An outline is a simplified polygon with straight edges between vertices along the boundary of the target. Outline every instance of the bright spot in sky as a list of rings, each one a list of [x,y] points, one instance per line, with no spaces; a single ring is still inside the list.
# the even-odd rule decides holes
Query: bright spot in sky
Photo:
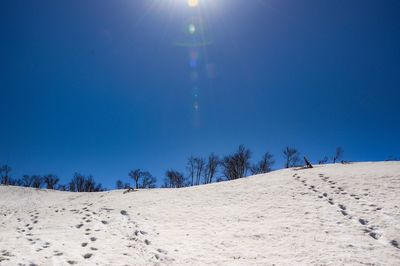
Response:
[[[193,35],[196,31],[196,28],[194,24],[190,24],[188,28],[189,32],[189,33]]]
[[[198,0],[188,0],[188,6],[191,7],[197,7],[199,2]]]

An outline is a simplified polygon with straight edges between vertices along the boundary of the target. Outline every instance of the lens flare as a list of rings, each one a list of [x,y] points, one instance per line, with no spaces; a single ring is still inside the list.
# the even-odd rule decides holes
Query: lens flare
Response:
[[[194,101],[193,103],[193,107],[195,111],[198,111],[199,109],[199,102],[198,101]]]
[[[196,32],[196,26],[194,24],[190,24],[188,27],[188,30],[191,35],[195,34]]]
[[[188,0],[188,2],[187,0],[188,6],[193,8],[198,6],[199,2],[199,0]]]

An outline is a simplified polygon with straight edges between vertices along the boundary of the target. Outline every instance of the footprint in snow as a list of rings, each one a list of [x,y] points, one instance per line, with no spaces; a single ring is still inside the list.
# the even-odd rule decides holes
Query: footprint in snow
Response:
[[[400,245],[398,241],[394,240],[393,240],[389,243],[392,243],[390,244],[396,248],[400,249]]]
[[[146,235],[147,233],[147,232],[139,230],[135,230],[134,234],[136,235],[134,236],[138,236],[139,234],[139,233],[143,235]]]
[[[160,249],[157,249],[158,252],[166,255],[169,253],[167,251],[159,248]]]
[[[373,238],[377,240],[382,236],[378,233],[376,232],[370,232],[369,235]]]
[[[89,253],[87,253],[83,255],[84,260],[85,259],[88,259],[92,257],[93,254]]]
[[[63,254],[63,253],[58,251],[54,251],[54,256],[62,256]]]

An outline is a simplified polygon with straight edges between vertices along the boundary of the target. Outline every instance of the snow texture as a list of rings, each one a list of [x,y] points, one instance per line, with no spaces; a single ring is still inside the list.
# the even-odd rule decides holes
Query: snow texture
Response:
[[[122,190],[99,193],[75,193],[15,187],[0,186],[0,265],[316,265],[400,265],[400,162],[382,162],[327,165],[317,166],[312,169],[288,169],[229,182],[179,189],[166,189],[144,190],[126,193]]]

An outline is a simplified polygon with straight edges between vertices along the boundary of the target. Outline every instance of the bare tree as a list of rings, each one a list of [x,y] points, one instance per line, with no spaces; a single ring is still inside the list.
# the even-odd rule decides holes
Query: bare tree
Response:
[[[33,181],[33,180],[32,176],[26,175],[25,174],[22,178],[22,183],[21,185],[25,187],[32,187]]]
[[[245,177],[250,166],[251,151],[243,146],[244,145],[240,145],[238,149],[234,154],[227,156],[225,156],[221,163],[223,168],[223,172],[225,176],[228,180],[232,180]]]
[[[267,152],[263,155],[263,156],[261,161],[260,161],[250,169],[253,175],[267,173],[271,171],[272,170],[272,166],[275,162],[273,159],[273,155]]]
[[[187,161],[187,163],[186,168],[188,172],[188,177],[190,181],[190,185],[193,186],[195,181],[195,158],[196,157],[190,156]]]
[[[190,181],[191,186],[195,185],[199,185],[201,182],[201,178],[203,175],[205,168],[205,162],[203,158],[191,156],[188,159],[186,168],[188,172],[188,177]]]
[[[82,175],[78,173],[75,173],[73,178],[72,179],[69,184],[69,190],[73,192],[84,192],[85,190],[85,177]]]
[[[207,164],[205,165],[204,174],[204,182],[205,184],[212,183],[215,175],[216,174],[219,163],[219,159],[218,156],[217,156],[212,153],[211,153],[208,158]]]
[[[197,157],[196,159],[195,157],[195,171],[196,185],[199,185],[201,181],[201,176],[202,178],[204,170],[205,166],[205,163],[203,158],[201,158]]]
[[[122,181],[121,180],[117,180],[116,183],[116,189],[124,189],[124,185]]]
[[[32,187],[35,188],[41,188],[43,183],[43,180],[41,176],[37,175],[33,175],[32,178]]]
[[[92,176],[89,176],[85,178],[84,183],[84,192],[95,192],[96,187],[96,183]]]
[[[285,161],[285,168],[288,168],[296,166],[299,163],[300,159],[300,154],[296,148],[288,147],[287,147],[283,150],[283,154]]]
[[[12,169],[11,167],[7,165],[3,165],[1,168],[0,166],[1,170],[1,178],[2,176],[1,184],[6,185],[10,184],[9,183],[9,179],[10,179],[9,173],[10,173]]]
[[[43,180],[45,184],[47,187],[47,189],[55,189],[55,188],[59,181],[59,178],[57,176],[50,174],[45,176],[44,176]]]
[[[339,147],[336,148],[335,155],[333,157],[333,163],[336,163],[338,160],[342,159],[344,152],[343,148],[339,146]]]
[[[9,178],[8,183],[8,185],[15,186],[21,186],[22,184],[22,180],[17,178]]]
[[[104,191],[103,187],[102,187],[101,183],[96,183],[92,175],[86,176],[82,175],[78,173],[75,173],[73,178],[72,179],[69,183],[69,191],[74,192],[97,192]]]
[[[129,176],[134,180],[135,184],[135,188],[138,189],[139,187],[139,180],[142,174],[141,170],[140,169],[136,169],[134,170],[133,170],[129,172]]]
[[[180,188],[185,186],[185,178],[183,174],[177,171],[171,169],[166,172],[166,177],[164,185],[164,187],[175,188]]]
[[[144,171],[143,173],[142,171],[141,179],[142,183],[141,181],[140,188],[143,189],[151,189],[156,187],[157,180],[150,172]]]
[[[77,192],[76,182],[75,184],[74,180],[71,180],[67,185],[68,191],[73,192]]]

